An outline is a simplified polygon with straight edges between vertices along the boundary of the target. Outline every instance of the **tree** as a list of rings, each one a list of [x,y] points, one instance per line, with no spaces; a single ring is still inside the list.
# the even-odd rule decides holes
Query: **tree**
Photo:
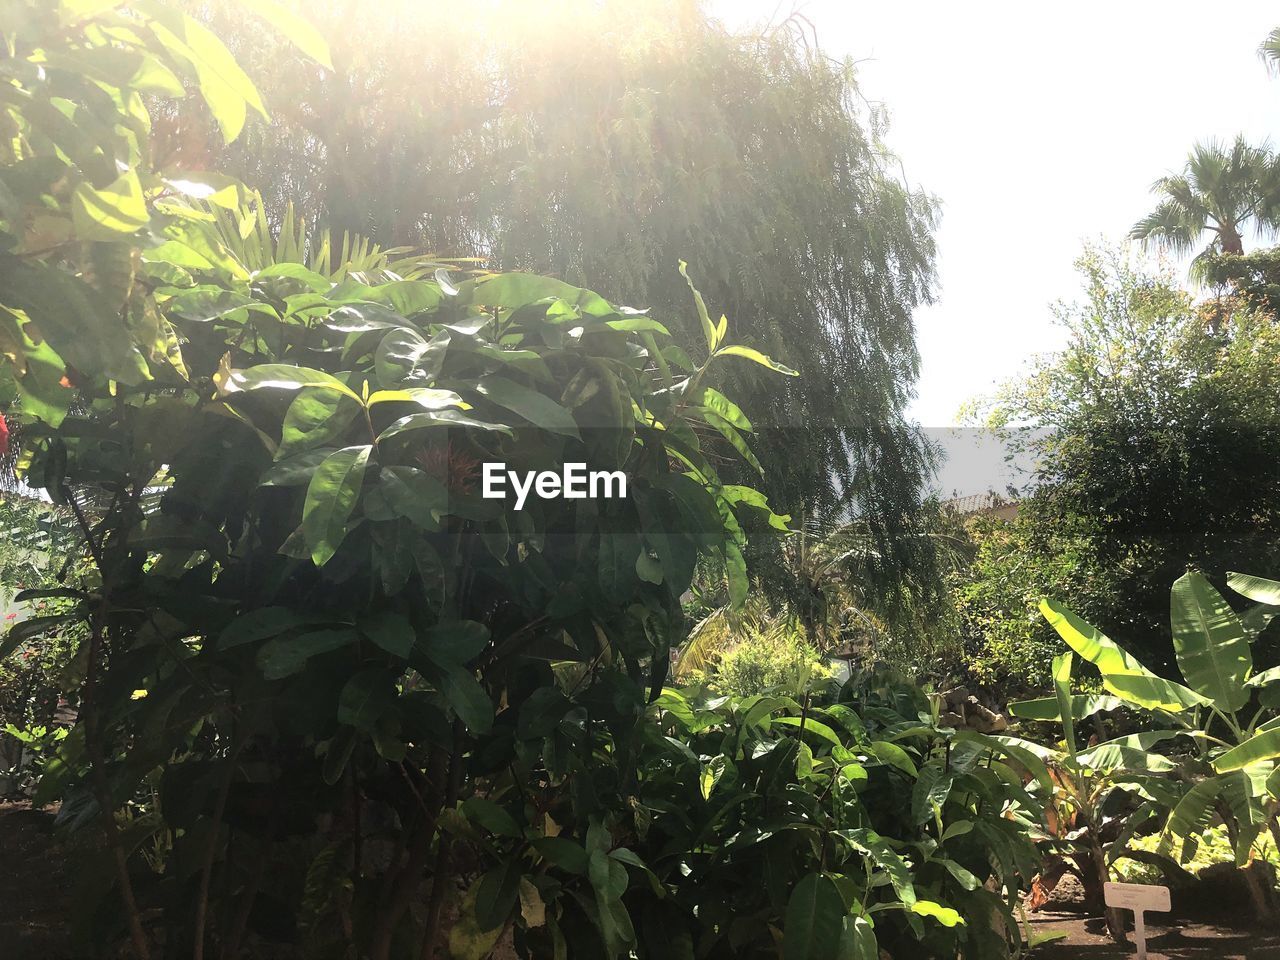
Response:
[[[679,325],[685,293],[672,269],[677,257],[686,258],[710,300],[720,304],[746,341],[802,373],[784,384],[743,372],[733,383],[747,417],[760,429],[755,451],[767,469],[758,481],[773,500],[810,514],[851,510],[869,523],[886,581],[909,563],[899,548],[919,501],[930,458],[920,433],[902,418],[918,369],[911,311],[933,291],[935,202],[900,179],[899,166],[883,144],[884,117],[861,100],[851,65],[829,60],[793,19],[762,32],[730,33],[690,0],[535,5],[499,1],[470,5],[392,4],[374,18],[349,0],[304,4],[334,45],[334,74],[302,69],[268,37],[216,16],[242,56],[276,93],[274,120],[231,150],[227,162],[277,204],[288,195],[304,215],[393,244],[415,244],[443,255],[482,256],[495,268],[536,270],[576,284],[589,280],[612,298],[649,307],[655,317]]]
[[[1133,225],[1130,238],[1152,242],[1180,256],[1194,251],[1207,230],[1212,237],[1197,259],[1211,253],[1242,254],[1245,233],[1250,229],[1271,234],[1280,224],[1280,187],[1275,160],[1268,146],[1252,146],[1240,135],[1228,146],[1213,140],[1195,144],[1182,173],[1160,177],[1151,189],[1160,199],[1154,211]]]
[[[1241,255],[1215,254],[1204,258],[1202,274],[1208,285],[1228,292],[1224,304],[1206,304],[1207,309],[1216,310],[1220,309],[1227,315],[1241,308],[1260,311],[1274,318],[1280,317],[1280,248],[1272,247]],[[1218,323],[1220,319],[1215,316],[1211,322]]]
[[[1191,299],[1166,273],[1149,273],[1116,253],[1089,251],[1080,261],[1088,298],[1060,312],[1070,337],[1065,350],[1040,362],[1028,376],[1009,385],[990,406],[992,426],[1025,429],[1038,464],[1033,495],[1022,507],[1036,527],[1029,542],[1043,560],[1079,553],[1080,571],[1110,571],[1085,592],[1092,621],[1155,665],[1168,669],[1166,586],[1194,564],[1221,582],[1227,568],[1271,569],[1280,556],[1280,483],[1272,466],[1280,454],[1280,331],[1269,314],[1240,309],[1219,326],[1207,322]],[[1026,622],[1024,606],[1006,615]]]
[[[150,139],[152,106],[197,92],[225,141],[239,136],[250,110],[266,115],[257,91],[217,38],[197,21],[162,3],[81,5],[21,0],[10,8],[3,27],[9,74],[1,115],[8,133],[0,150],[0,402],[6,418],[16,415],[25,439],[20,464],[26,479],[49,488],[52,499],[71,507],[82,532],[92,529],[85,509],[97,502],[135,505],[149,477],[133,476],[134,494],[102,480],[107,473],[119,478],[120,460],[76,494],[67,495],[68,446],[55,436],[69,417],[83,425],[105,409],[129,416],[141,397],[160,405],[179,382],[194,390],[175,326],[162,310],[164,286],[191,280],[182,267],[159,258],[151,266],[143,254],[200,231],[197,212],[183,206],[184,197],[201,196],[224,202],[239,189],[224,178],[191,179],[158,161]],[[100,621],[111,600],[98,582],[96,620],[79,652],[81,724],[65,742],[76,773],[88,772],[83,797],[92,799],[81,820],[100,823],[119,902],[137,957],[150,956],[114,802],[110,742],[99,693],[110,652]],[[7,656],[30,638],[89,620],[59,612],[11,628],[0,643],[0,656]],[[316,50],[309,30],[265,6],[267,20],[284,25],[295,42]],[[79,609],[90,600],[77,584],[32,597],[71,600]],[[106,533],[101,526],[88,539],[101,574]],[[202,253],[188,248],[185,265],[213,264]],[[203,249],[217,259],[214,244]]]
[[[680,599],[700,558],[716,557],[735,603],[746,597],[743,520],[757,513],[780,525],[757,490],[721,481],[703,438],[717,436],[750,459],[744,413],[717,387],[726,366],[745,363],[793,373],[730,337],[686,276],[702,357],[693,364],[660,322],[558,280],[523,273],[414,277],[427,268],[348,238],[335,259],[330,238],[287,225],[274,237],[251,217],[252,194],[221,173],[174,175],[154,169],[140,82],[190,74],[211,87],[206,99],[234,135],[257,91],[211,33],[161,5],[82,11],[65,4],[20,21],[11,73],[24,84],[6,112],[15,135],[0,175],[13,191],[0,272],[6,413],[23,426],[22,480],[71,514],[83,577],[26,594],[59,604],[5,632],[0,657],[71,629],[80,716],[42,780],[36,802],[61,799],[65,823],[101,825],[106,861],[81,899],[87,933],[100,944],[126,932],[143,960],[157,938],[199,960],[212,944],[235,956],[248,933],[308,943],[311,956],[336,940],[380,960],[410,937],[434,950],[449,889],[469,871],[452,829],[508,833],[492,813],[500,796],[544,838],[612,853],[608,823],[634,770],[596,774],[593,741],[607,728],[625,757],[665,679],[671,645],[684,628]],[[479,489],[482,462],[545,474],[577,464],[608,475],[615,497],[554,497],[538,479],[536,504],[499,501]],[[627,869],[591,869],[598,907],[585,952],[629,953],[637,937],[622,905]],[[542,876],[524,843],[498,864],[502,896],[471,906],[483,933],[514,921],[516,888]],[[60,240],[51,247],[34,242],[29,207],[42,212]],[[384,821],[389,858],[362,852],[373,823]],[[173,873],[137,852],[155,836]],[[118,810],[141,802],[147,815],[120,822]],[[422,920],[406,918],[429,879]],[[522,803],[530,784],[544,794],[533,808]],[[534,936],[555,939],[555,916]],[[169,891],[147,900],[153,881]]]
[[[1258,54],[1266,65],[1269,71],[1276,72],[1280,71],[1280,27],[1271,31],[1259,47]]]

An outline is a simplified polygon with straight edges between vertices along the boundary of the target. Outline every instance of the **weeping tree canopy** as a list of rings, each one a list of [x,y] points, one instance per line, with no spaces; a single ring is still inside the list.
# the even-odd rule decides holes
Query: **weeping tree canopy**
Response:
[[[552,5],[495,0],[462,6],[403,0],[379,6],[377,17],[353,0],[306,2],[305,13],[332,44],[334,71],[319,69],[216,3],[209,14],[271,97],[271,124],[255,126],[218,162],[263,188],[269,200],[290,197],[303,214],[389,245],[411,244],[447,256],[478,256],[494,269],[532,269],[576,283],[588,278],[607,295],[652,308],[654,315],[678,324],[687,292],[674,267],[684,257],[710,301],[722,305],[745,341],[801,372],[787,383],[749,373],[733,385],[760,434],[757,448],[770,496],[793,512],[856,514],[872,524],[877,556],[891,558],[917,506],[929,455],[920,433],[902,418],[919,370],[911,311],[932,296],[934,199],[904,184],[900,165],[883,145],[884,115],[861,99],[850,64],[828,59],[799,17],[753,33],[731,33],[691,0],[570,0]],[[202,137],[198,116],[170,118],[173,148],[193,156],[223,148]]]

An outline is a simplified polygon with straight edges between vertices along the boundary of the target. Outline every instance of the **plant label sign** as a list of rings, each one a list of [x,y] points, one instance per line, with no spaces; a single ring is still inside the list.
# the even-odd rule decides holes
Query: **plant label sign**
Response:
[[[1154,885],[1108,882],[1104,884],[1104,899],[1107,907],[1129,910],[1134,913],[1134,937],[1137,949],[1137,960],[1147,960],[1144,912],[1149,911],[1169,912],[1170,908],[1170,893],[1167,887]]]

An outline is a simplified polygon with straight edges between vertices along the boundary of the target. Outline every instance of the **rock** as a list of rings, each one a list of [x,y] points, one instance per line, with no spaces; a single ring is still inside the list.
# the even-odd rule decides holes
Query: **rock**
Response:
[[[969,696],[966,701],[965,716],[969,727],[981,733],[988,734],[1001,732],[1007,729],[1008,723],[1004,716],[993,711],[981,704],[975,696]]]
[[[964,705],[970,696],[968,689],[962,686],[943,692],[941,696],[946,707],[952,712],[963,714]]]
[[[943,726],[951,727],[959,729],[965,727],[965,719],[958,713],[948,711],[939,714],[939,724]]]

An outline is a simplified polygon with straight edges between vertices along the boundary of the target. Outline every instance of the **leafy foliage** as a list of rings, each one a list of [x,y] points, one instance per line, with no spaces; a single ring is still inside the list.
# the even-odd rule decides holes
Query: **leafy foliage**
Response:
[[[699,319],[683,310],[687,293],[673,269],[676,253],[686,257],[706,296],[732,318],[740,341],[802,373],[786,383],[747,366],[726,382],[758,434],[753,449],[766,470],[760,477],[749,462],[725,465],[726,478],[759,486],[775,501],[828,517],[844,508],[864,519],[874,544],[873,582],[891,590],[897,576],[926,562],[907,548],[930,459],[922,437],[902,416],[918,369],[911,311],[932,296],[935,205],[930,197],[905,183],[883,140],[886,116],[860,97],[853,67],[825,56],[797,17],[763,31],[730,32],[691,0],[536,5],[500,0],[467,8],[395,3],[376,18],[348,0],[300,4],[334,46],[334,73],[303,70],[281,45],[214,5],[213,21],[284,102],[269,128],[254,130],[220,162],[264,189],[277,216],[289,200],[307,217],[390,244],[410,244],[444,254],[484,256],[494,268],[533,270],[597,288],[616,300],[648,307],[686,343],[701,340]],[[217,164],[222,150],[211,142],[202,155]],[[591,37],[589,45],[565,44],[569,36]]]
[[[1098,668],[1107,691],[1120,702],[1159,721],[1160,727],[1094,749],[1094,762],[1107,749],[1103,762],[1124,770],[1146,801],[1133,820],[1160,819],[1164,832],[1158,853],[1165,853],[1179,840],[1182,860],[1189,859],[1213,819],[1221,819],[1231,840],[1237,865],[1248,868],[1255,858],[1257,837],[1266,829],[1280,839],[1277,760],[1280,756],[1275,717],[1277,669],[1255,670],[1251,642],[1279,608],[1280,583],[1250,576],[1232,575],[1233,588],[1261,602],[1243,619],[1200,573],[1191,572],[1178,579],[1171,590],[1171,624],[1176,657],[1185,685],[1156,675],[1104,634],[1052,601],[1043,601],[1042,612],[1075,653]],[[1153,746],[1180,736],[1190,737],[1198,750],[1178,765],[1145,752]],[[1265,920],[1274,914],[1274,900],[1265,881],[1251,868],[1245,870],[1256,912]],[[1067,699],[1068,664],[1059,676],[1059,712],[1070,745],[1073,706]],[[1034,713],[1034,705],[1015,705],[1015,712]],[[1169,775],[1169,782],[1154,782],[1150,773]]]
[[[1002,957],[1019,936],[1011,909],[1037,863],[1025,833],[1039,812],[1020,787],[1020,777],[1031,773],[996,741],[939,726],[918,690],[861,677],[841,689],[828,683],[799,702],[775,692],[729,699],[666,690],[656,703],[661,730],[650,734],[651,753],[641,763],[646,827],[635,840],[637,852],[694,849],[692,857],[645,856],[673,892],[663,915],[672,931],[688,930],[700,956],[772,956],[772,929],[782,929],[782,957],[876,957],[879,945],[898,955]],[[655,955],[693,956],[687,948]]]
[[[1249,229],[1271,234],[1280,222],[1280,176],[1275,159],[1267,146],[1252,146],[1240,135],[1231,143],[1225,145],[1213,140],[1195,144],[1182,173],[1159,178],[1151,189],[1161,200],[1154,211],[1135,224],[1130,234],[1133,239],[1152,241],[1180,255],[1192,252],[1207,231],[1211,241],[1197,259],[1212,253],[1239,255],[1244,252],[1243,239]]]
[[[1280,328],[1263,313],[1241,310],[1220,326],[1209,326],[1167,275],[1147,273],[1118,255],[1089,254],[1082,261],[1089,299],[1061,314],[1071,339],[1064,353],[1040,362],[1028,377],[1012,384],[992,402],[990,423],[1022,438],[1038,464],[1033,494],[1019,505],[1032,529],[1018,541],[1029,546],[1028,578],[1070,576],[1061,589],[1046,584],[1042,595],[1078,595],[1088,615],[1104,629],[1124,638],[1158,672],[1174,667],[1167,638],[1167,586],[1190,565],[1205,571],[1221,586],[1228,567],[1267,569],[1275,563],[1280,489],[1269,465],[1280,453],[1280,421],[1277,417]],[[1029,624],[1026,607],[1021,602],[993,615]]]
[[[1038,613],[1039,600],[1046,595],[1069,595],[1082,614],[1097,619],[1109,618],[1124,607],[1120,576],[1098,557],[1100,536],[1096,521],[1090,517],[1065,518],[1052,511],[1046,519],[1042,500],[1034,496],[1020,500],[1018,513],[1012,520],[979,515],[965,525],[976,548],[971,562],[958,570],[951,580],[962,652],[949,657],[979,682],[1014,697],[1052,689],[1051,665],[1061,641]]]
[[[747,592],[742,519],[782,524],[754,489],[719,482],[712,435],[749,458],[747,418],[714,384],[727,364],[786,368],[728,337],[693,290],[706,344],[696,365],[657,321],[561,281],[521,273],[407,280],[383,254],[353,243],[334,261],[293,227],[272,238],[242,187],[215,174],[164,176],[150,169],[141,78],[177,76],[194,82],[229,138],[261,100],[225,50],[200,24],[157,4],[142,3],[81,14],[61,5],[20,23],[32,98],[8,109],[20,132],[3,177],[25,206],[6,222],[11,243],[0,292],[13,328],[3,371],[23,433],[21,477],[75,516],[80,554],[92,567],[83,590],[50,589],[68,608],[24,623],[5,637],[6,654],[32,636],[79,625],[80,719],[42,778],[38,802],[60,798],[67,827],[101,826],[103,862],[84,874],[82,935],[103,943],[127,932],[140,958],[159,940],[201,958],[211,943],[234,955],[248,938],[308,952],[352,942],[377,959],[438,938],[455,878],[483,875],[456,936],[509,919],[513,889],[533,916],[538,893],[482,844],[469,861],[456,836],[465,823],[492,824],[486,799],[519,769],[518,784],[542,784],[556,802],[575,804],[598,908],[586,916],[610,954],[634,940],[615,905],[627,878],[598,824],[609,808],[626,808],[617,783],[590,779],[592,737],[619,735],[619,769],[629,779],[626,738],[661,685],[682,618],[679,602],[700,557],[716,556],[737,599]],[[573,462],[625,475],[630,493],[623,500],[532,500],[524,511],[479,495],[481,461],[542,470]],[[104,88],[89,76],[132,44],[107,94],[122,112],[115,129],[93,126]],[[51,248],[34,244],[26,208],[41,207],[62,231]],[[81,149],[57,113],[74,109],[85,99],[78,128],[102,139]],[[94,179],[99,151],[112,159],[122,181]],[[271,8],[313,56],[316,37]],[[547,737],[563,727],[567,742],[546,759]],[[535,828],[569,843],[550,819],[533,819]],[[426,880],[431,889],[416,917],[407,910]],[[19,182],[24,170],[48,167],[53,177]],[[139,799],[144,816],[117,819]]]
[[[812,679],[823,676],[824,671],[818,651],[807,644],[795,631],[784,628],[748,635],[718,656],[710,682],[716,690],[742,697],[760,694],[768,689],[781,689],[793,696],[802,696]]]

